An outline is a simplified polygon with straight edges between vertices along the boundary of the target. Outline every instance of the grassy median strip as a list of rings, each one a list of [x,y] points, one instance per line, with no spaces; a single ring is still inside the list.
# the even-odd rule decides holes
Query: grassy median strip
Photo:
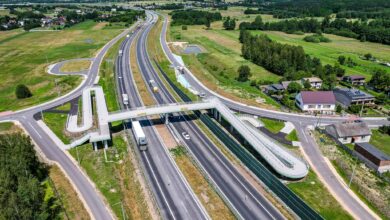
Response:
[[[139,180],[137,176],[135,167],[131,161],[135,156],[132,152],[127,150],[127,145],[128,145],[121,134],[113,134],[112,145],[106,150],[107,158],[107,162],[105,159],[104,150],[94,151],[92,145],[88,143],[70,150],[69,151],[76,161],[79,161],[81,166],[96,185],[99,190],[104,196],[118,218],[122,219],[122,210],[121,206],[123,206],[127,219],[151,219],[150,215]]]
[[[212,219],[233,219],[235,218],[233,214],[229,209],[221,198],[206,179],[195,163],[191,158],[186,151],[184,147],[180,146],[170,150],[173,156],[177,165],[186,178],[190,185],[192,189],[200,200],[202,204],[205,208]],[[148,48],[149,54],[153,60],[154,57],[160,65],[164,70],[167,73],[172,77],[176,78],[173,70],[169,66],[169,62],[166,58],[162,50],[159,39],[160,34],[162,26],[161,20],[159,20],[150,32],[148,40]],[[175,94],[172,90],[170,94]],[[166,85],[169,90],[171,88]],[[159,73],[158,69],[155,70]],[[173,81],[176,82],[175,78]]]
[[[265,118],[260,118],[261,122],[263,122],[265,128],[272,132],[273,133],[277,133],[284,127],[284,123],[285,122],[276,120]]]
[[[233,214],[221,199],[218,195],[211,187],[202,174],[191,159],[186,150],[185,147],[178,146],[170,151],[176,163],[190,184],[195,193],[198,197],[203,205],[206,209],[212,219],[235,219]]]

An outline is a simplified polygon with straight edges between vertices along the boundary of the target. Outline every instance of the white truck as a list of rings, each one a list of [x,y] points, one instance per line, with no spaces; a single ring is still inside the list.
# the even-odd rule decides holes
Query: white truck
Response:
[[[128,95],[126,94],[122,94],[122,98],[123,102],[124,105],[128,105],[129,103]]]
[[[147,140],[142,128],[139,122],[140,121],[132,121],[132,127],[135,138],[138,145],[141,151],[142,150],[147,150]]]

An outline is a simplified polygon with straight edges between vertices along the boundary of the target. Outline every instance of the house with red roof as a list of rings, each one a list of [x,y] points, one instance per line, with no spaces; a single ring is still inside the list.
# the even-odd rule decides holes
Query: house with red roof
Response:
[[[329,114],[333,114],[335,110],[336,104],[336,100],[333,91],[302,91],[296,96],[295,100],[296,104],[302,111],[307,112],[314,113]]]

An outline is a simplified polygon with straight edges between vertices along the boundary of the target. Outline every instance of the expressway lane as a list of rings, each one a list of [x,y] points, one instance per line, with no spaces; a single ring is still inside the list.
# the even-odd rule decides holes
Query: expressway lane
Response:
[[[142,122],[144,132],[148,138],[148,151],[141,151],[136,147],[137,154],[140,156],[140,161],[156,200],[161,214],[164,219],[209,219],[208,215],[194,194],[183,176],[175,165],[167,150],[152,124],[152,122],[144,117]],[[133,40],[139,33],[144,31],[136,29],[135,33],[128,39],[123,42],[120,49],[123,51],[122,56],[119,56],[116,63],[116,75],[119,94],[128,94],[129,98],[129,105],[125,105],[121,99],[121,105],[123,109],[130,107],[139,107],[144,106],[137,90],[137,85],[135,84],[130,66],[130,50]],[[127,127],[131,127],[131,123],[127,123]]]
[[[322,116],[318,117],[306,115],[281,112],[258,108],[239,103],[224,97],[210,90],[206,87],[197,79],[193,75],[186,67],[184,75],[190,84],[195,87],[196,90],[205,92],[209,96],[217,96],[230,108],[237,111],[259,116],[293,122],[298,133],[304,151],[311,163],[311,165],[317,174],[321,176],[324,183],[336,196],[337,200],[355,217],[365,219],[373,219],[375,217],[366,205],[361,202],[357,197],[348,193],[345,185],[337,180],[330,168],[328,164],[324,162],[324,159],[322,154],[314,140],[308,133],[308,126],[320,125],[335,123],[347,120],[349,118],[343,117]],[[160,41],[166,55],[172,64],[176,67],[182,65],[177,62],[166,42],[166,33],[168,24],[167,19],[165,19],[160,37]],[[390,123],[386,118],[361,118],[371,127],[377,127],[385,124],[389,125]]]
[[[175,114],[183,119],[172,122],[169,126],[180,134],[185,131],[190,134],[190,140],[183,140],[192,154],[202,168],[207,174],[209,179],[213,182],[215,186],[225,199],[236,216],[242,219],[284,219],[283,215],[254,188],[235,168],[230,162],[197,126],[185,116],[181,114]],[[137,46],[138,61],[140,69],[146,82],[154,78],[160,90],[158,93],[154,93],[148,88],[151,94],[153,94],[155,99],[158,104],[163,104],[176,102],[163,83],[154,69],[150,61],[146,46],[147,38],[149,32],[153,25],[150,25],[147,32],[141,34],[139,42]]]

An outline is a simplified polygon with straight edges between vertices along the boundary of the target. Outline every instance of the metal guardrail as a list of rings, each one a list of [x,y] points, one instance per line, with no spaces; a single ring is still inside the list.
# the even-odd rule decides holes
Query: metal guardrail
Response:
[[[310,220],[317,219],[323,219],[321,215],[314,210],[302,200],[293,192],[286,186],[277,178],[260,162],[249,152],[244,148],[238,144],[228,135],[207,115],[202,114],[200,111],[195,111],[195,113],[201,120],[236,156],[238,158],[277,196],[292,210],[302,219],[306,219]],[[184,102],[188,102],[192,101],[185,93],[178,88],[166,74],[162,69],[159,64],[155,61],[156,64],[163,76],[173,89],[181,98]]]

